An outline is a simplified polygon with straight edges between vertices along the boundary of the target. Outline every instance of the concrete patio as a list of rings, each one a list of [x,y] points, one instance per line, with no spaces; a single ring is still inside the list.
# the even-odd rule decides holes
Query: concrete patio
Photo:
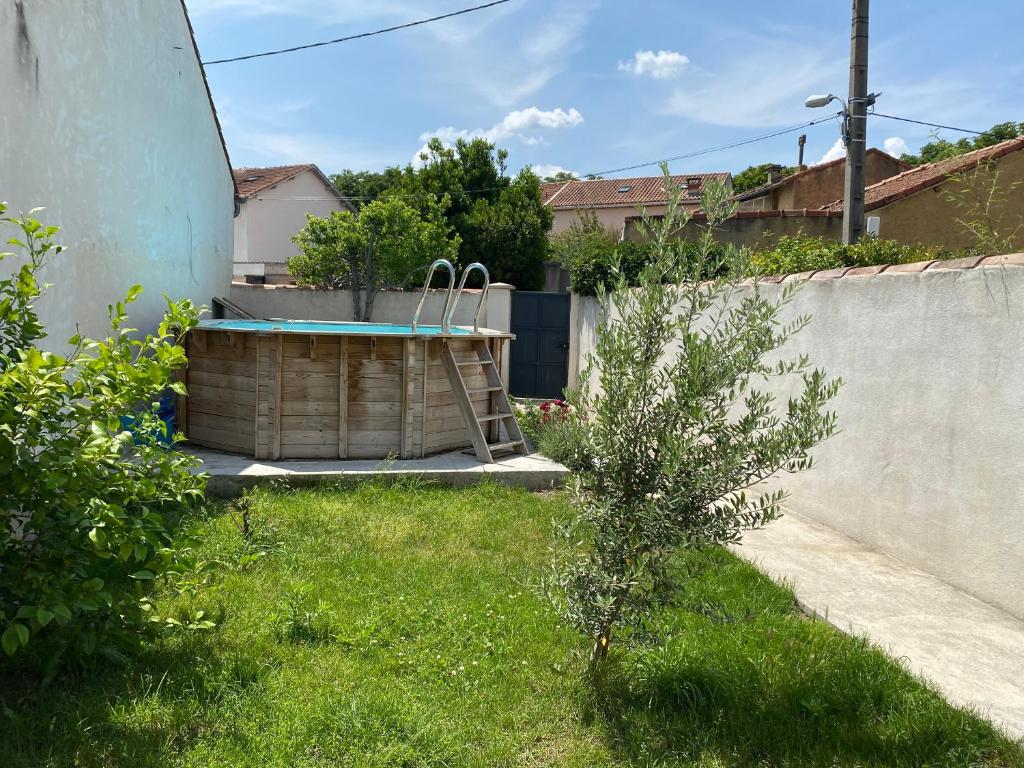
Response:
[[[1014,738],[1024,737],[1024,622],[892,557],[873,550],[826,527],[788,512],[784,517],[761,530],[748,533],[736,551],[770,575],[793,586],[800,604],[808,613],[823,618],[844,631],[865,636],[934,685],[951,703],[972,708],[991,719]]]
[[[420,459],[404,460],[296,460],[266,461],[204,449],[186,448],[187,452],[202,459],[202,471],[209,474],[208,492],[216,496],[229,497],[237,495],[242,489],[271,481],[297,487],[326,483],[353,483],[376,477],[416,476],[446,485],[462,486],[474,484],[486,478],[509,485],[534,490],[542,490],[560,486],[569,472],[565,467],[538,454],[526,456],[515,454],[499,458],[492,464],[481,463],[473,456],[457,451]]]

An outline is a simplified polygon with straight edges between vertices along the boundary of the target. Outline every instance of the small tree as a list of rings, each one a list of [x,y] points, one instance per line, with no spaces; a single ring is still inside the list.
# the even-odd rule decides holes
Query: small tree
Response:
[[[347,211],[333,212],[326,219],[307,214],[307,224],[293,239],[303,253],[288,260],[289,271],[302,283],[327,288],[348,287],[352,291],[354,321],[371,321],[375,296],[382,287],[399,286],[410,272],[439,258],[456,259],[460,241],[457,234],[452,234],[442,215],[442,205],[435,201],[424,203],[424,214],[396,197],[385,197],[367,203],[357,215]]]
[[[681,192],[672,185],[665,167],[666,187],[671,189],[666,217],[661,222],[645,222],[652,242],[651,262],[642,272],[638,287],[630,290],[620,276],[613,295],[598,294],[606,313],[597,331],[596,347],[577,402],[588,421],[588,462],[574,476],[570,487],[575,516],[561,531],[549,587],[567,620],[593,641],[592,667],[606,658],[615,628],[642,620],[653,607],[672,594],[679,577],[669,566],[676,550],[738,541],[742,531],[763,525],[777,516],[784,491],[759,489],[757,485],[782,471],[793,472],[811,467],[810,449],[835,429],[835,415],[822,410],[840,386],[819,370],[809,371],[807,359],[773,361],[781,347],[809,321],[804,317],[782,325],[779,315],[795,288],[785,287],[778,298],[767,298],[756,285],[740,286],[736,277],[700,283],[706,274],[745,275],[745,254],[733,248],[715,248],[712,229],[736,210],[723,187],[709,187],[703,199],[709,222],[698,248],[683,246],[673,235],[688,219],[680,206]],[[799,376],[803,385],[781,414],[771,393],[757,388],[757,384],[778,376]]]
[[[66,651],[87,655],[98,651],[115,652],[166,622],[159,621],[149,595],[158,579],[180,563],[181,552],[172,535],[175,521],[202,497],[205,480],[192,472],[199,462],[161,444],[167,437],[157,413],[157,401],[170,388],[183,393],[173,374],[187,363],[180,336],[195,323],[199,312],[189,301],[168,302],[168,309],[155,334],[140,337],[128,326],[125,308],[142,290],[136,285],[123,300],[110,307],[111,336],[101,341],[74,337],[65,356],[47,352],[37,345],[46,333],[33,305],[44,291],[37,278],[47,259],[61,250],[52,240],[58,231],[29,216],[10,218],[0,203],[0,224],[13,225],[19,232],[7,242],[20,250],[21,266],[0,282],[0,647],[11,656],[36,642],[49,646],[52,660]],[[16,254],[0,252],[0,260]]]

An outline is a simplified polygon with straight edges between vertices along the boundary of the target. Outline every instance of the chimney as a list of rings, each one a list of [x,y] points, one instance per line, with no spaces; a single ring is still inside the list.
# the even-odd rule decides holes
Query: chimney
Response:
[[[784,177],[782,171],[782,167],[778,165],[773,165],[767,169],[767,184],[773,184],[783,179]]]

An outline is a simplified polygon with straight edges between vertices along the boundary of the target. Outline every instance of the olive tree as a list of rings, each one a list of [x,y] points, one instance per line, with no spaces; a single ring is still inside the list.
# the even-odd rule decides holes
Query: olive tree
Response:
[[[810,321],[804,316],[784,323],[780,314],[797,289],[791,285],[769,295],[755,283],[740,284],[747,272],[745,252],[714,243],[714,228],[736,211],[723,187],[708,188],[703,201],[708,220],[696,247],[679,240],[679,229],[689,220],[665,168],[666,188],[671,189],[666,216],[657,221],[644,218],[652,256],[634,289],[620,276],[611,293],[598,292],[605,311],[596,331],[596,347],[583,376],[577,404],[587,421],[585,453],[588,457],[569,484],[574,515],[559,531],[548,587],[567,621],[593,641],[592,668],[604,660],[617,627],[638,623],[674,592],[681,576],[670,567],[678,550],[737,542],[744,530],[762,526],[779,515],[785,491],[760,485],[780,473],[801,471],[811,467],[810,448],[834,432],[837,419],[825,408],[840,386],[803,358],[787,359],[781,352],[786,342]],[[791,378],[798,391],[782,406],[766,384],[780,377]],[[708,274],[734,275],[710,281],[700,279]]]

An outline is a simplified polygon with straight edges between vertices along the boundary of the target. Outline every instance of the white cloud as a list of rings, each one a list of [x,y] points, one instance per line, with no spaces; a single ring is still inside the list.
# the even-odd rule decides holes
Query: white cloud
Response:
[[[810,34],[787,33],[785,38],[737,32],[730,33],[713,41],[723,50],[743,50],[743,56],[722,57],[704,68],[694,68],[687,76],[685,86],[676,87],[661,110],[666,114],[717,125],[761,129],[774,126],[791,124],[824,114],[809,115],[802,105],[808,93],[827,92],[845,79],[848,63],[828,41],[803,44],[800,40],[815,39]]]
[[[568,173],[574,176],[578,176],[578,173],[555,164],[537,164],[531,166],[533,173],[542,178],[558,175],[560,173]]]
[[[655,79],[671,79],[679,76],[689,63],[689,58],[683,54],[672,51],[661,50],[657,52],[647,50],[635,52],[633,59],[618,63],[618,70],[638,76],[649,76]]]
[[[846,149],[841,138],[840,137],[833,145],[822,157],[817,164],[827,163],[846,156]]]
[[[483,138],[491,142],[499,142],[511,138],[515,138],[527,145],[535,145],[543,141],[535,132],[541,129],[556,130],[580,125],[584,120],[582,114],[574,108],[565,109],[542,110],[534,106],[508,113],[501,122],[487,129],[457,129],[453,127],[444,127],[421,134],[420,140],[425,142],[434,136],[450,143],[460,139]]]
[[[897,158],[904,154],[909,154],[909,148],[905,140],[901,137],[889,137],[884,140],[883,147],[885,152]]]

